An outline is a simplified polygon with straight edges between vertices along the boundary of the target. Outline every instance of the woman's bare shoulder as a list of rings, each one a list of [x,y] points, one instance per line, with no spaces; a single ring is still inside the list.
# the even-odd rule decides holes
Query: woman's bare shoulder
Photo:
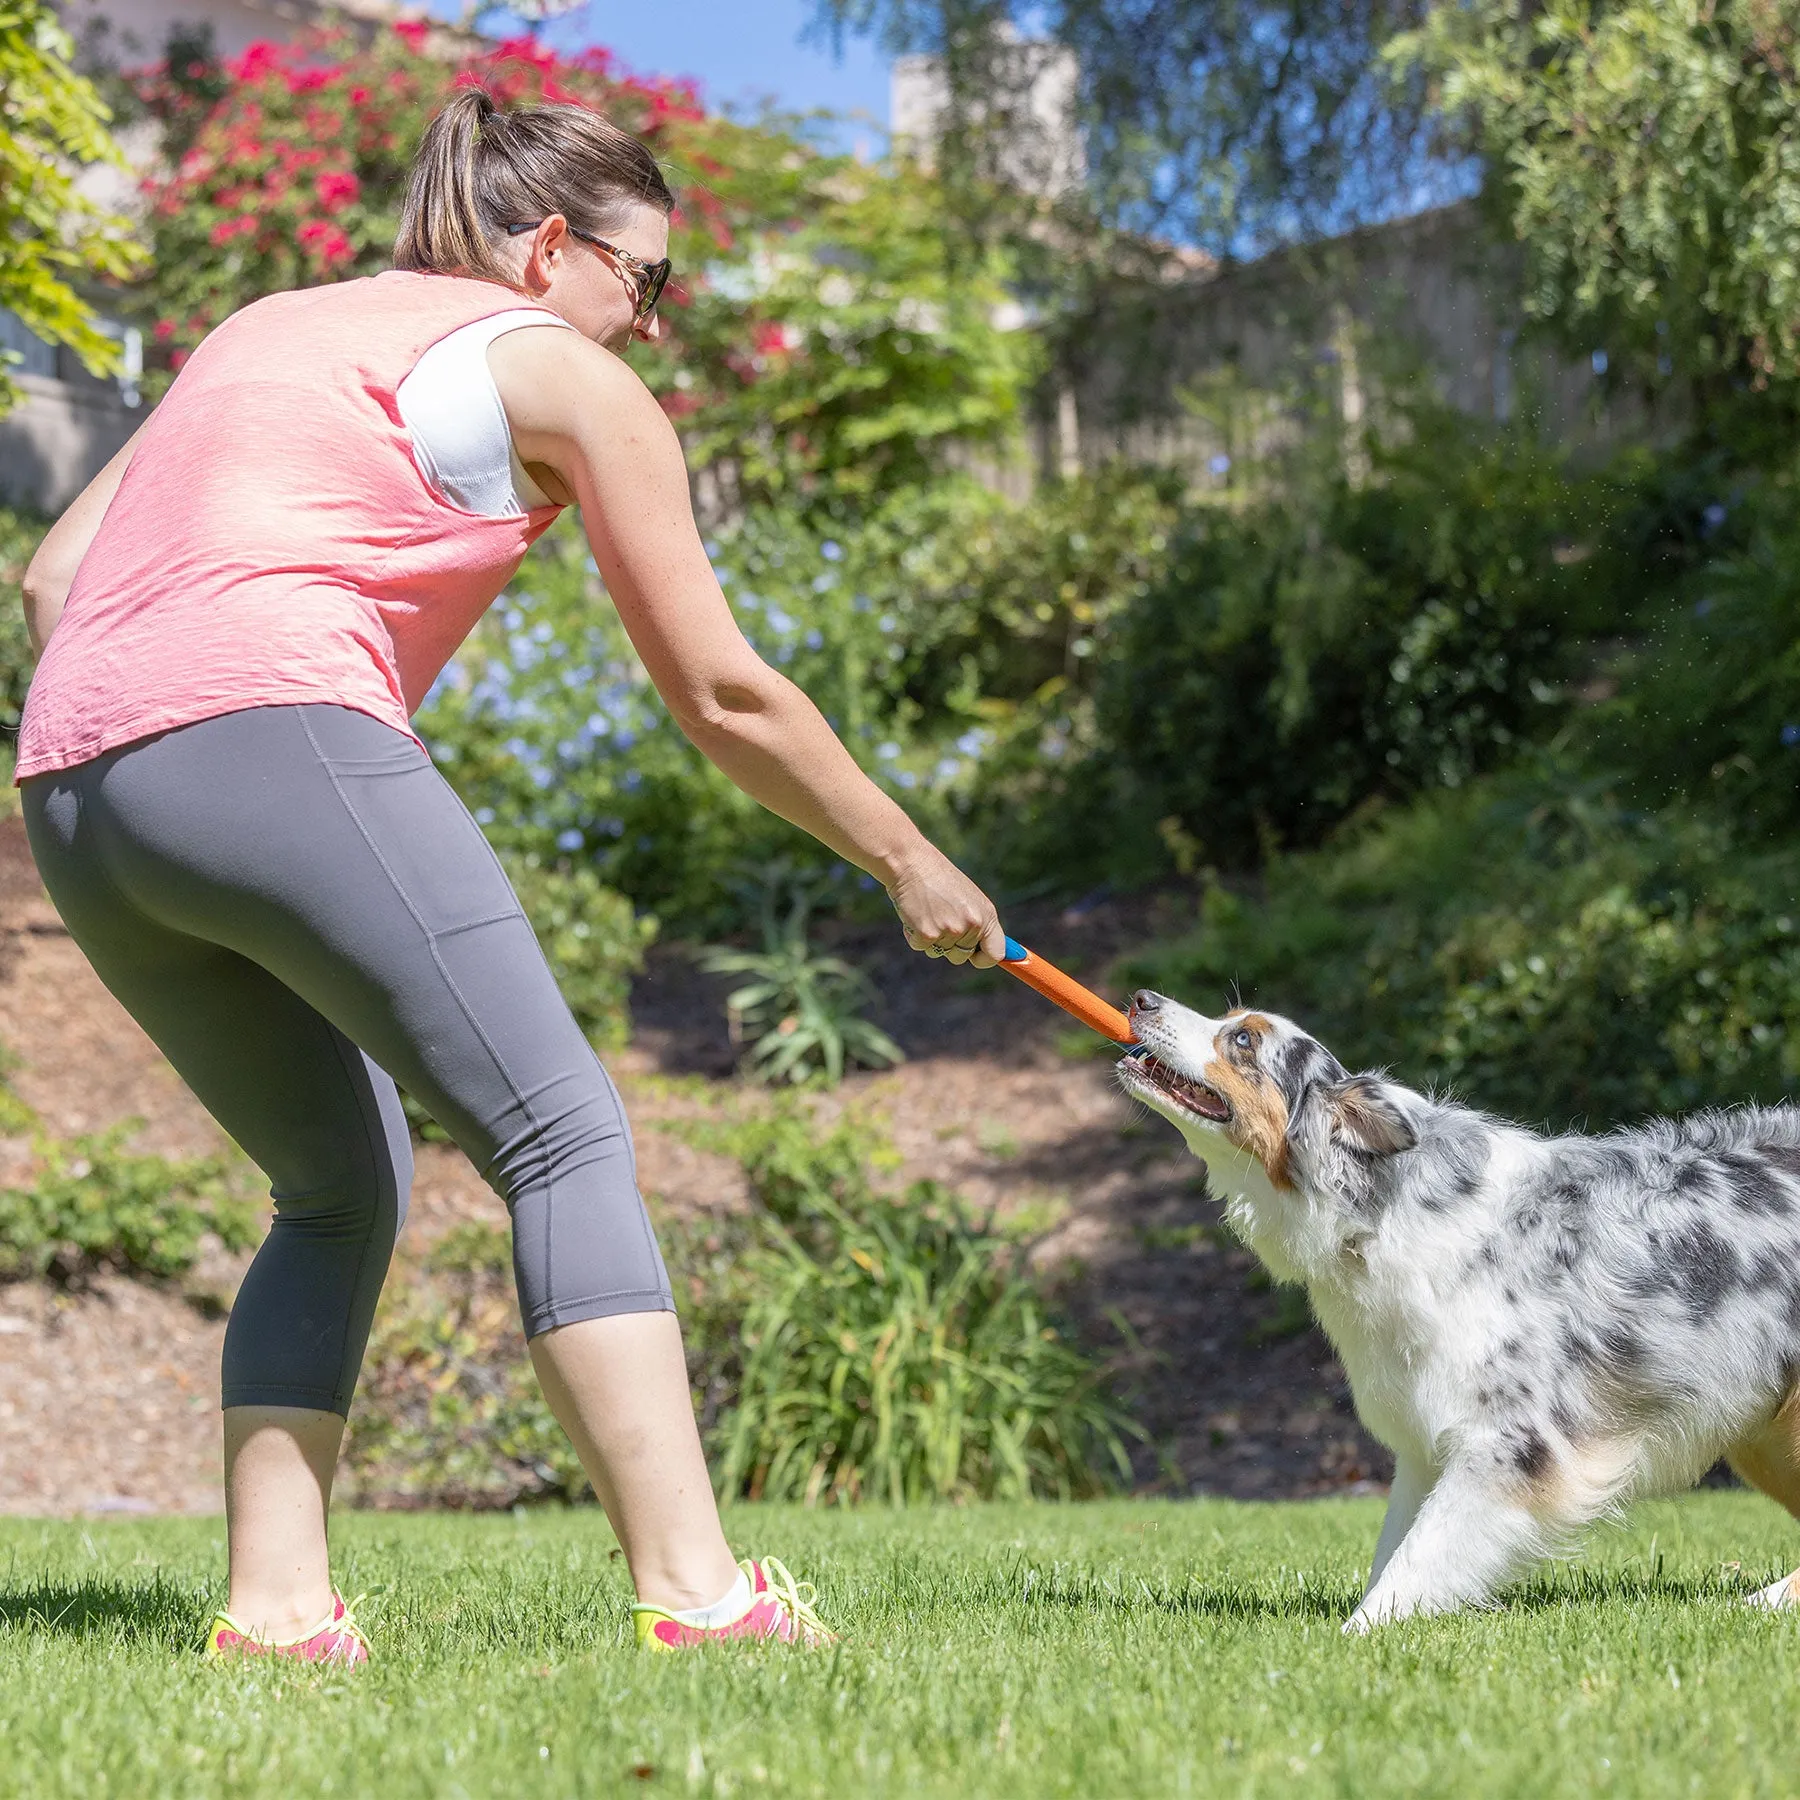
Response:
[[[591,420],[597,405],[615,419],[628,419],[647,408],[660,417],[661,407],[637,373],[622,358],[571,329],[519,329],[497,338],[487,349],[489,365],[513,431],[572,433]]]

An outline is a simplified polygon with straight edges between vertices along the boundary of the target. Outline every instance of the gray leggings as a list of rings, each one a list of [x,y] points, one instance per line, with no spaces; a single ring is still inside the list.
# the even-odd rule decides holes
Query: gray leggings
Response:
[[[369,716],[332,705],[253,708],[169,732],[23,784],[24,810],[35,859],[60,915],[104,982],[161,1048],[201,1101],[272,1180],[276,1217],[234,1303],[223,1352],[223,1404],[296,1406],[346,1413],[412,1179],[410,1143],[391,1072],[445,1127],[511,1209],[515,1276],[527,1335],[599,1316],[674,1309],[668,1279],[638,1192],[631,1140],[617,1092],[567,1009],[505,875],[474,821],[415,742]]]

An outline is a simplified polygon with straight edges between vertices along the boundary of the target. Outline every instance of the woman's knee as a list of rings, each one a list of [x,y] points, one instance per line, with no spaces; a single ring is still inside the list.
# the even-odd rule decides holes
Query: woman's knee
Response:
[[[615,1089],[595,1068],[600,1078],[554,1108],[534,1108],[521,1127],[499,1147],[486,1173],[511,1210],[529,1195],[566,1186],[572,1180],[597,1178],[609,1184],[621,1179],[635,1190],[635,1155],[629,1126]]]

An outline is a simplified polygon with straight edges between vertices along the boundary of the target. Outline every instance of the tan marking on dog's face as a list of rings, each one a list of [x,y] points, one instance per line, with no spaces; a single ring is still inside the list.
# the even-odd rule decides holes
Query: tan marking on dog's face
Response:
[[[1285,1101],[1273,1080],[1263,1071],[1260,1059],[1263,1045],[1274,1033],[1269,1020],[1248,1012],[1229,1015],[1213,1041],[1214,1054],[1203,1078],[1231,1103],[1232,1116],[1226,1128],[1232,1140],[1258,1158],[1276,1189],[1291,1189],[1287,1144],[1288,1114]]]

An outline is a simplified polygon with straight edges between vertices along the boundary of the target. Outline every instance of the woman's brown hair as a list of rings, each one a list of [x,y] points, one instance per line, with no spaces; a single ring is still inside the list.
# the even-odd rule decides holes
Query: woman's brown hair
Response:
[[[639,203],[673,211],[674,197],[653,154],[641,142],[579,104],[546,103],[501,110],[486,90],[474,85],[459,89],[429,125],[411,172],[394,251],[396,268],[512,280],[495,251],[507,225],[560,213],[574,225],[602,236],[621,228]]]

